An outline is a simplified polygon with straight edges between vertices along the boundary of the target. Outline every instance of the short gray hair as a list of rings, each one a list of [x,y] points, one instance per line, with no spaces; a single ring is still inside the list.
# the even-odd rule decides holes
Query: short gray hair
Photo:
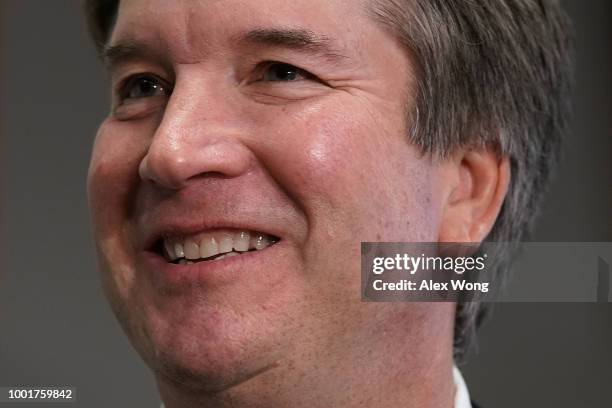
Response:
[[[529,239],[535,217],[559,157],[562,139],[569,129],[572,74],[572,26],[557,0],[374,0],[371,14],[394,34],[409,51],[416,63],[418,88],[415,107],[410,111],[410,119],[417,128],[409,135],[411,141],[425,152],[444,157],[461,147],[486,147],[496,149],[501,155],[509,158],[512,174],[508,192],[500,214],[486,240],[505,243],[495,257],[498,262],[487,271],[497,279],[503,279],[508,269],[511,255],[519,242]],[[459,302],[455,322],[455,358],[461,357],[467,349],[486,310],[480,302]]]
[[[416,126],[408,138],[426,153],[445,157],[460,147],[484,147],[496,149],[501,155],[509,158],[512,178],[501,212],[486,240],[507,243],[495,257],[497,261],[492,271],[499,280],[506,274],[510,257],[518,242],[527,239],[544,192],[559,156],[562,136],[567,132],[570,113],[570,93],[572,73],[570,22],[557,0],[371,0],[371,14],[398,38],[415,60],[418,86],[416,105],[410,109],[409,120]],[[454,342],[456,359],[464,355],[486,310],[480,302],[460,302],[457,307]],[[92,35],[98,47],[102,47],[109,37],[120,0],[86,0],[86,10]]]

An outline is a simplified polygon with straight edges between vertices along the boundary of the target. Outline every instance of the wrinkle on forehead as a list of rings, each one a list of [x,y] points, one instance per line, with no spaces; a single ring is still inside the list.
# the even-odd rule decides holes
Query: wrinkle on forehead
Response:
[[[280,28],[312,31],[322,37],[330,37],[338,42],[338,48],[356,53],[360,48],[357,43],[361,40],[347,23],[338,20],[337,15],[344,15],[349,21],[358,18],[368,18],[362,6],[362,1],[351,1],[349,5],[345,0],[300,0],[287,2],[282,0],[121,0],[117,23],[110,42],[111,45],[119,41],[134,40],[152,43],[171,52],[173,60],[187,63],[200,61],[210,53],[213,45],[232,38],[239,32],[248,32],[259,28],[268,29]],[[211,16],[215,16],[215,21],[210,21]],[[354,12],[355,18],[348,16]]]
[[[150,0],[121,0],[116,24],[108,45],[128,43],[144,43],[152,45],[167,54],[187,56],[198,59],[204,56],[193,53],[207,47],[202,47],[205,38],[198,34],[198,27],[202,25],[201,16],[198,11],[201,1],[194,1],[174,0],[170,1]]]

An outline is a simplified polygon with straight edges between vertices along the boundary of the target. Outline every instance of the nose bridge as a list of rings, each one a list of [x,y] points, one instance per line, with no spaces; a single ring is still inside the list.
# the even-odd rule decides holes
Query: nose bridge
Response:
[[[203,79],[180,83],[177,77],[177,84],[168,102],[162,119],[152,138],[148,151],[140,164],[139,171],[142,179],[149,180],[165,188],[180,189],[192,178],[206,174],[220,174],[224,176],[235,177],[246,171],[252,158],[248,147],[241,142],[241,135],[244,130],[240,127],[239,112],[231,104],[229,96],[217,82]]]

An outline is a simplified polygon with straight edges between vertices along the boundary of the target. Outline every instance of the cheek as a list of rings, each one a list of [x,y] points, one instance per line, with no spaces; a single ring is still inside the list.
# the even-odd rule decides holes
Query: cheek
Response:
[[[407,141],[401,116],[397,113],[381,112],[379,116],[390,118],[383,123],[371,112],[358,105],[352,106],[340,103],[328,104],[324,106],[312,106],[292,113],[289,109],[262,126],[274,127],[271,133],[275,142],[269,149],[269,161],[274,164],[272,171],[279,175],[280,181],[292,194],[306,212],[311,228],[325,229],[329,238],[348,237],[359,240],[422,240],[431,235],[433,214],[429,214],[433,208],[429,205],[431,197],[431,166]]]
[[[100,127],[94,145],[88,175],[88,196],[94,234],[99,256],[100,268],[103,273],[104,283],[107,293],[115,297],[114,290],[127,291],[131,285],[133,271],[130,248],[129,233],[132,203],[138,184],[138,166],[146,148],[146,139],[141,132],[120,122],[105,121]],[[123,292],[120,296],[127,295]]]
[[[91,212],[96,224],[103,224],[112,220],[116,222],[126,217],[129,213],[131,196],[135,193],[139,180],[138,167],[146,152],[149,137],[147,130],[137,126],[120,122],[106,121],[101,126],[96,137],[92,153],[88,175],[88,195]]]
[[[356,131],[359,126],[358,119],[347,120],[341,111],[329,108],[329,103],[322,105],[312,105],[305,108],[301,106],[284,107],[278,114],[262,116],[262,121],[257,124],[258,130],[255,135],[270,135],[266,142],[254,147],[262,149],[257,155],[270,165],[270,170],[298,201],[305,204],[336,205],[338,200],[334,198],[345,195],[342,181],[355,170],[355,163],[368,161],[367,152],[358,145],[358,139],[363,130]]]

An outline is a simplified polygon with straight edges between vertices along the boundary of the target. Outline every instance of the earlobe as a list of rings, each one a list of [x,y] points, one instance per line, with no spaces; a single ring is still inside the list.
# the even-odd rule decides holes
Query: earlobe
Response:
[[[444,202],[439,232],[439,242],[481,242],[491,230],[500,211],[508,189],[510,178],[510,165],[507,157],[500,157],[498,153],[487,148],[479,150],[470,150],[458,153],[443,164],[444,170],[443,174],[448,180],[444,185],[447,190],[442,197],[446,197]]]

